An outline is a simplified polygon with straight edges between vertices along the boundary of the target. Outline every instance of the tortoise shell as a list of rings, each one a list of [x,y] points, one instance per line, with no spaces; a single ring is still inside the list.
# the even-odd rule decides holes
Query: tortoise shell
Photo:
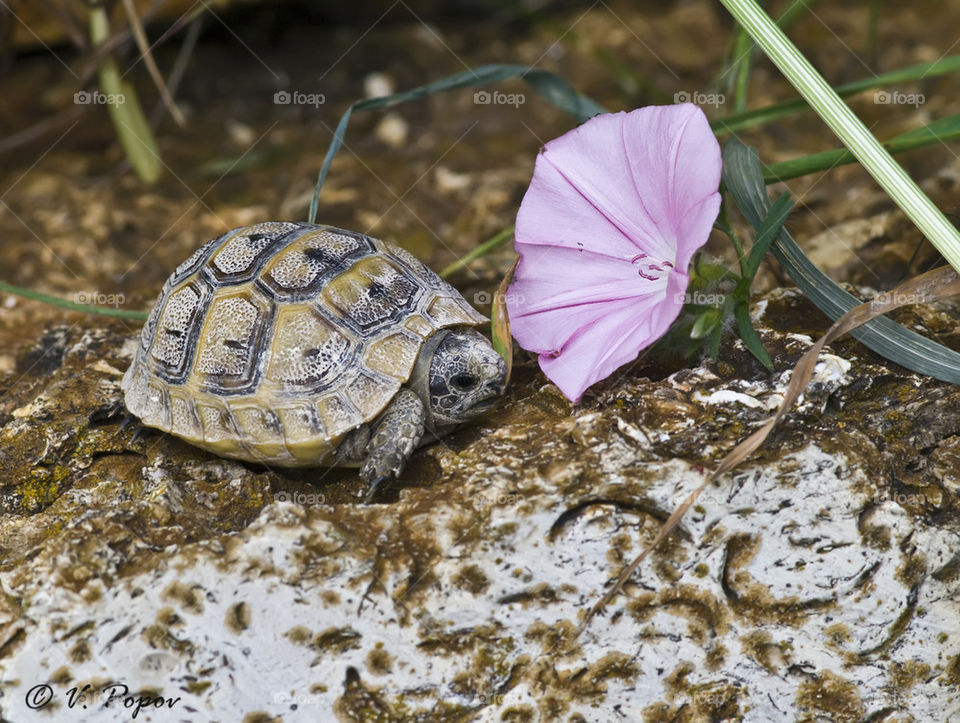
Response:
[[[403,249],[359,233],[303,223],[267,222],[232,230],[201,247],[169,276],[141,333],[139,347],[122,383],[127,408],[149,426],[159,428],[219,455],[283,466],[333,465],[334,453],[345,434],[379,415],[410,376],[424,341],[441,328],[476,325],[485,321],[457,291]]]

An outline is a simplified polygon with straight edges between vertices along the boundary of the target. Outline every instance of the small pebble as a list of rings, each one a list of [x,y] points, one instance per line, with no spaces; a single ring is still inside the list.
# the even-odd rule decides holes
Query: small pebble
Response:
[[[377,125],[375,131],[376,137],[386,144],[391,147],[396,148],[404,144],[409,133],[409,124],[398,113],[392,112],[384,116]]]
[[[370,98],[390,95],[395,92],[395,84],[392,78],[384,73],[380,72],[371,72],[363,79],[363,90],[365,97]]]
[[[454,172],[443,166],[438,166],[435,173],[436,182],[439,190],[445,193],[451,193],[469,188],[472,181],[470,174],[460,173]]]
[[[228,119],[225,124],[228,135],[231,141],[238,146],[245,147],[251,146],[257,139],[257,134],[255,130],[249,126],[239,121],[232,119]]]

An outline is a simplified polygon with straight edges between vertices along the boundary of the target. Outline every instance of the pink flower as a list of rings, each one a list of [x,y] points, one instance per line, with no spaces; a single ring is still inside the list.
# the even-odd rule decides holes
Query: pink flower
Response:
[[[539,354],[539,366],[570,400],[578,402],[586,388],[637,357],[639,352],[662,336],[679,314],[689,280],[687,270],[694,252],[706,242],[720,206],[721,150],[702,111],[692,104],[682,104],[600,115],[547,144],[537,158],[533,177],[518,213],[515,236],[520,261],[506,299],[513,335],[523,348]]]

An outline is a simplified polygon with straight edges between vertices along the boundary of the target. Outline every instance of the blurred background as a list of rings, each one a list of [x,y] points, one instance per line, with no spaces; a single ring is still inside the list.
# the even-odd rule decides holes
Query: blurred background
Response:
[[[733,23],[721,5],[710,0],[663,2],[599,2],[386,0],[365,3],[234,0],[122,0],[95,4],[74,0],[0,0],[0,280],[71,298],[147,310],[167,274],[199,244],[233,226],[269,219],[305,220],[316,177],[339,117],[352,101],[402,90],[486,63],[503,62],[552,71],[612,111],[688,99],[698,103],[713,120],[731,115]],[[402,244],[438,270],[513,222],[540,145],[575,125],[570,118],[515,79],[476,90],[451,91],[385,110],[356,113],[320,197],[318,222],[359,230]],[[774,17],[792,10],[787,32],[836,85],[948,55],[956,45],[960,2],[767,2]],[[835,225],[892,211],[891,203],[857,167],[846,167],[789,183],[799,203],[790,225],[815,259],[842,281],[873,284],[902,275],[905,263],[929,263],[933,251],[914,252],[921,240],[901,218],[876,223],[838,244]],[[956,78],[946,75],[895,88],[922,102],[878,103],[872,91],[850,101],[882,139],[957,111]],[[769,163],[837,146],[836,140],[810,112],[744,130],[739,135]],[[0,294],[0,372],[15,362],[11,349],[50,324],[78,314]],[[940,146],[904,155],[902,160],[952,212],[959,168],[953,147]],[[494,286],[513,260],[509,244],[452,279],[469,296]],[[775,68],[760,56],[750,76],[747,109],[794,96]],[[139,121],[153,144],[141,167],[132,167],[123,129]],[[128,91],[119,121],[109,113],[113,89]],[[784,282],[766,272],[758,288]],[[727,254],[726,244],[714,244],[714,253]],[[891,236],[904,246],[891,251]]]

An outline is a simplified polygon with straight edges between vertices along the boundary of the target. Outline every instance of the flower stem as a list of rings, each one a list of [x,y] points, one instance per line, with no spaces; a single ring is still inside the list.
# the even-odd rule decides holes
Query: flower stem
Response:
[[[736,232],[728,222],[726,212],[725,204],[722,200],[720,207],[720,212],[713,226],[729,237],[734,247],[738,257],[738,261],[742,274],[746,274],[746,255],[741,242]]]
[[[916,225],[954,268],[960,268],[960,233],[924,193],[820,75],[754,0],[719,0],[728,10],[820,116],[893,200]]]

